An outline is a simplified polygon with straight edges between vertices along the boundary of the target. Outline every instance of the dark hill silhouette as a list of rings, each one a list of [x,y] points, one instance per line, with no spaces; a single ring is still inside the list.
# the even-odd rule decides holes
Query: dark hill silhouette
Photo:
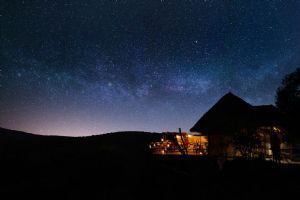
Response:
[[[243,198],[246,194],[249,199],[260,197],[269,199],[275,197],[281,198],[298,193],[300,175],[298,166],[278,166],[269,162],[259,161],[237,161],[227,163],[221,172],[215,161],[205,157],[173,156],[153,156],[148,151],[148,142],[159,138],[159,133],[135,132],[123,132],[85,137],[75,137],[43,136],[5,129],[0,129],[0,191],[1,197],[9,195],[6,199],[35,197],[41,199],[49,198],[54,199],[169,199],[210,199]]]
[[[90,191],[93,196],[106,198],[118,196],[119,192],[123,192],[122,187],[127,184],[130,187],[137,187],[139,176],[141,174],[149,155],[148,146],[149,142],[160,138],[158,133],[138,132],[122,132],[105,134],[86,137],[76,137],[44,136],[0,128],[0,171],[2,175],[0,182],[0,194],[9,194],[13,193],[21,196],[30,194],[43,195],[52,193],[56,195],[61,194],[65,196],[79,197],[83,198],[86,193]]]
[[[24,132],[0,128],[0,150],[13,150],[14,152],[33,151],[43,152],[47,154],[52,151],[68,151],[71,149],[74,151],[84,150],[86,152],[93,152],[106,151],[112,153],[116,153],[123,154],[127,153],[134,154],[149,154],[148,144],[152,141],[159,140],[161,135],[158,133],[154,133],[133,131],[123,132],[109,133],[105,134],[82,137],[51,136],[38,135]]]

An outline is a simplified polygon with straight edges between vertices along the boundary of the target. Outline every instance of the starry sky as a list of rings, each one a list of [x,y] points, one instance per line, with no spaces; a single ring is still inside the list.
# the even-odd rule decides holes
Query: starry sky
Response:
[[[283,77],[300,66],[300,1],[294,0],[125,0],[1,0],[0,7],[0,126],[45,135],[58,135],[79,136],[129,130],[154,131],[175,131],[180,127],[185,131],[189,130],[193,125],[221,96],[230,91],[252,104],[274,104],[275,93]]]

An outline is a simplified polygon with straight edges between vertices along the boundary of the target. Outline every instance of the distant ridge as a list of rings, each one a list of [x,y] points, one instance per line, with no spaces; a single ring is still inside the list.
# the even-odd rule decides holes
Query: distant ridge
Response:
[[[136,131],[122,131],[112,132],[100,134],[96,134],[88,136],[69,136],[51,135],[44,135],[32,133],[30,133],[23,131],[16,130],[4,128],[0,127],[0,135],[4,135],[9,134],[17,136],[23,136],[40,137],[53,137],[70,138],[81,138],[96,137],[103,136],[116,135],[123,134],[121,135],[128,134],[132,135],[137,134],[157,134],[157,132]]]
[[[8,129],[0,127],[0,135],[12,135],[22,137],[22,136],[33,137],[37,137],[42,136],[44,135],[32,134],[34,133],[29,133],[22,131]]]
[[[76,141],[76,143],[98,143],[102,145],[133,145],[139,142],[144,144],[160,137],[160,133],[138,131],[134,131],[114,132],[103,134],[88,136],[76,137],[43,135],[39,135],[25,132],[21,131],[12,130],[4,128],[0,128],[0,144],[6,143],[13,146],[18,145],[23,145],[35,143],[60,143],[65,144],[72,143]]]

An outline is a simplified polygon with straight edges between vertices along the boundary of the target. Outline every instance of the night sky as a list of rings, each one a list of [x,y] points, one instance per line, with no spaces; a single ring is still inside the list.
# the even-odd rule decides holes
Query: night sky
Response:
[[[71,1],[57,0],[42,0],[38,1],[20,0],[0,0],[0,126],[40,134],[79,136],[129,130],[154,131],[175,131],[180,127],[185,131],[189,130],[198,119],[222,96],[230,91],[253,104],[274,104],[276,90],[284,76],[300,66],[300,0],[294,0],[176,0],[75,0]]]

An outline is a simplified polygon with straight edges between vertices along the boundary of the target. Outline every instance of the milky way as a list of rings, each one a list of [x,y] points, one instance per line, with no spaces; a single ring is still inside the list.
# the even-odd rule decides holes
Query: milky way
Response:
[[[61,1],[49,0],[31,1],[27,0],[17,1],[10,0],[1,2],[0,18],[1,22],[0,34],[0,126],[42,134],[67,135],[87,135],[126,130],[159,131],[174,131],[180,127],[187,130],[223,95],[229,91],[233,92],[253,104],[273,104],[276,90],[284,76],[300,66],[300,1],[294,0],[244,1],[218,0],[173,0],[129,1],[123,0]]]

